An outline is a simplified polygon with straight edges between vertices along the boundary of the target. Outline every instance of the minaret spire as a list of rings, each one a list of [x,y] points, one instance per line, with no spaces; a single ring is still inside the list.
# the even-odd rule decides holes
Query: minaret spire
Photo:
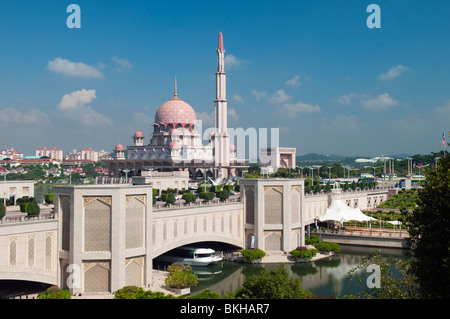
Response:
[[[215,113],[215,128],[216,132],[214,149],[215,147],[215,152],[214,156],[215,166],[221,168],[219,173],[221,177],[226,178],[228,175],[227,167],[229,166],[229,136],[227,130],[227,110],[226,87],[225,58],[224,60],[225,50],[223,44],[223,36],[220,31],[218,40],[217,59],[216,86]]]
[[[219,35],[218,50],[223,50],[223,36],[221,32],[220,31]]]
[[[174,99],[178,99],[177,94],[177,86],[176,75],[175,77],[175,82],[174,95]]]

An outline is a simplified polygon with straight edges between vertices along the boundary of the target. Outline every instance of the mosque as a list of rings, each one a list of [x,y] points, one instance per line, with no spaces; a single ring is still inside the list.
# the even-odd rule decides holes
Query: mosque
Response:
[[[204,174],[209,177],[220,177],[225,178],[237,176],[242,176],[242,172],[248,168],[245,160],[238,160],[236,154],[236,147],[230,143],[230,138],[227,131],[227,113],[226,80],[223,38],[222,33],[219,34],[217,53],[216,90],[215,109],[215,128],[209,132],[206,146],[202,142],[202,130],[201,121],[197,121],[196,114],[192,106],[178,97],[176,78],[173,98],[162,104],[156,112],[153,125],[153,130],[149,144],[144,144],[144,136],[142,132],[136,131],[133,136],[134,143],[126,148],[126,156],[124,146],[120,144],[116,145],[114,150],[115,158],[108,161],[110,173],[114,175],[119,175],[123,172],[130,172],[134,175],[140,175],[145,170],[153,170],[161,172],[189,172],[189,178],[193,179],[205,177]]]

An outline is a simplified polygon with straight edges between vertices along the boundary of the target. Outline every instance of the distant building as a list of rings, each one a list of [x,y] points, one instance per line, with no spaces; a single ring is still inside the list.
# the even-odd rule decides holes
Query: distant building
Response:
[[[35,153],[36,156],[44,156],[48,157],[53,160],[63,161],[63,150],[58,148],[54,146],[52,148],[48,148],[44,146],[36,150]]]
[[[274,148],[261,148],[259,156],[260,162],[262,166],[269,166],[277,169],[280,168],[291,168],[295,169],[296,165],[296,148],[282,147],[276,147]]]
[[[90,161],[97,162],[99,158],[99,152],[94,150],[90,147],[87,148],[82,150],[81,153],[81,159]]]
[[[23,158],[23,153],[14,149],[15,148],[9,148],[11,149],[0,150],[0,159],[4,159],[8,158],[12,160],[19,160]]]

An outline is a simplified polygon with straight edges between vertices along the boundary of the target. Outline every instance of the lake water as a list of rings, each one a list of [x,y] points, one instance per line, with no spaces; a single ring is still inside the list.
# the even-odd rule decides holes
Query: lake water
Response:
[[[325,297],[336,297],[341,298],[345,295],[360,293],[368,287],[361,285],[360,278],[364,284],[370,274],[363,270],[359,270],[351,275],[349,275],[349,271],[353,269],[359,264],[360,258],[368,254],[369,251],[377,251],[379,254],[403,259],[408,258],[409,250],[393,249],[385,249],[350,246],[341,246],[341,252],[331,257],[313,262],[309,263],[283,264],[287,269],[291,277],[302,278],[302,287],[309,290],[315,295]],[[191,294],[197,293],[205,289],[209,289],[223,296],[228,292],[234,291],[242,285],[246,277],[256,274],[263,267],[268,269],[282,265],[280,264],[267,264],[259,265],[238,263],[226,261],[219,265],[204,267],[193,267],[193,272],[196,273],[199,279],[199,284],[195,287],[191,287]]]

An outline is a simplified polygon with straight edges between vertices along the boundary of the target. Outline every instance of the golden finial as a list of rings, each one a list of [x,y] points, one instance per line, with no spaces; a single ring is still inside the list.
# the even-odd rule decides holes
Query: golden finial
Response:
[[[174,99],[178,99],[177,94],[177,86],[176,75],[175,77],[175,86],[174,95]]]

